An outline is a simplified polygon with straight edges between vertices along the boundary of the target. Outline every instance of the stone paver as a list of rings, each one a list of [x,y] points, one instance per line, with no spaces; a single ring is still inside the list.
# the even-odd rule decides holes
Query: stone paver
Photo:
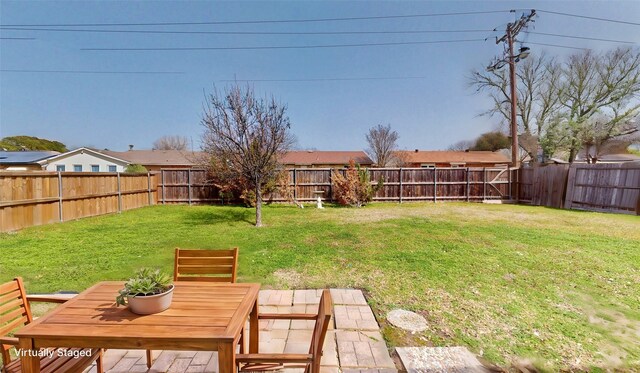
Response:
[[[336,326],[337,329],[347,329],[370,330],[378,330],[379,326],[372,312],[370,307],[359,305],[334,305],[334,314]]]
[[[408,373],[467,373],[486,373],[490,372],[477,359],[473,354],[463,347],[406,347],[402,348],[396,348],[404,366]]]
[[[334,301],[334,315],[325,339],[321,364],[321,373],[397,373],[396,368],[380,333],[378,324],[361,291],[352,289],[331,289],[332,297]],[[305,320],[260,320],[260,353],[308,353],[314,322]],[[259,295],[260,313],[316,313],[322,290],[317,289],[307,290],[262,290]],[[218,352],[167,351],[153,351],[154,362],[152,367],[148,372],[218,372]],[[147,372],[145,352],[144,350],[114,350],[106,350],[104,361],[106,373],[114,373]],[[280,373],[303,373],[303,369],[284,369]],[[96,372],[95,365],[86,372]]]
[[[291,306],[293,303],[293,290],[261,290],[259,293],[259,297],[258,301],[260,305],[273,305],[280,306],[278,305],[287,306]]]
[[[387,319],[393,326],[409,331],[413,333],[423,331],[427,329],[428,325],[426,319],[422,316],[414,312],[409,311],[400,309],[394,309],[387,314]]]
[[[395,369],[395,364],[389,355],[387,347],[381,334],[379,331],[338,330],[337,329],[336,334],[337,347],[339,356],[340,364],[341,368],[391,368]]]
[[[332,297],[334,304],[339,305],[368,305],[361,290],[353,289],[330,289]]]

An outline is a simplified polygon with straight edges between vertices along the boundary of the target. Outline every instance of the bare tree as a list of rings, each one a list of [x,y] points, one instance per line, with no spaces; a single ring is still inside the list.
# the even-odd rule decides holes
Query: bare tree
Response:
[[[385,126],[378,124],[377,126],[370,128],[368,133],[366,135],[366,139],[369,147],[366,151],[368,154],[374,161],[377,167],[387,167],[392,160],[394,152],[397,148],[397,141],[399,137],[398,133],[394,130],[392,130],[390,125]]]
[[[470,149],[475,145],[475,141],[473,140],[462,140],[450,145],[447,149],[447,150],[452,151],[466,151]]]
[[[211,156],[210,164],[224,177],[235,179],[250,185],[255,193],[256,209],[256,226],[262,226],[262,197],[263,187],[277,177],[280,157],[289,150],[294,140],[290,133],[290,122],[286,112],[286,106],[278,102],[273,98],[257,98],[251,87],[242,88],[236,85],[226,90],[223,95],[215,91],[207,100],[202,121],[205,131],[203,138],[203,150]]]
[[[170,136],[163,136],[154,141],[152,149],[155,150],[175,150],[186,151],[188,148],[188,144],[189,142],[187,138],[183,136],[174,135]]]
[[[571,56],[563,68],[563,80],[560,85],[559,94],[560,103],[564,107],[565,117],[563,123],[567,129],[569,137],[569,161],[573,162],[578,151],[585,143],[603,141],[622,135],[629,130],[627,126],[630,120],[640,112],[640,102],[637,97],[640,92],[640,51],[628,48],[619,48],[600,55],[588,50]],[[601,140],[588,139],[601,136]]]

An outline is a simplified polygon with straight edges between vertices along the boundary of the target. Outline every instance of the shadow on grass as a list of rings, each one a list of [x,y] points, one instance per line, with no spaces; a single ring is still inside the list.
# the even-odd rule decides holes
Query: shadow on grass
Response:
[[[197,225],[204,225],[225,224],[229,225],[233,223],[246,223],[251,225],[255,225],[254,215],[255,217],[255,209],[251,209],[240,206],[235,206],[222,209],[209,209],[205,210],[201,209],[195,210],[190,210],[187,215],[186,218],[187,223]]]

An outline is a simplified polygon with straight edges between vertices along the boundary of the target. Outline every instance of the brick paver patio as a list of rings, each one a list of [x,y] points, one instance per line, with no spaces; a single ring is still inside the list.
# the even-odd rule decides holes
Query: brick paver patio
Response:
[[[376,320],[361,291],[350,289],[331,289],[334,305],[334,318],[326,337],[321,365],[322,373],[393,373],[397,372],[381,334]],[[152,368],[147,370],[144,350],[108,350],[105,354],[104,363],[105,371],[110,373],[143,372],[218,372],[217,352],[177,351],[154,351],[154,362]],[[260,320],[260,353],[308,353],[314,321],[300,320]],[[322,290],[261,290],[259,297],[260,311],[267,313],[316,313]],[[303,369],[286,369],[281,372],[294,373],[302,372]],[[92,373],[96,371],[95,366],[87,371]]]

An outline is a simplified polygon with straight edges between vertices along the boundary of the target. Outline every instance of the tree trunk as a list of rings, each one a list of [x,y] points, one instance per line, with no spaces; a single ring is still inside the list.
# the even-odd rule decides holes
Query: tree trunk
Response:
[[[262,225],[262,209],[261,211],[262,204],[261,187],[260,182],[256,182],[255,190],[256,194],[256,227],[261,227]]]

